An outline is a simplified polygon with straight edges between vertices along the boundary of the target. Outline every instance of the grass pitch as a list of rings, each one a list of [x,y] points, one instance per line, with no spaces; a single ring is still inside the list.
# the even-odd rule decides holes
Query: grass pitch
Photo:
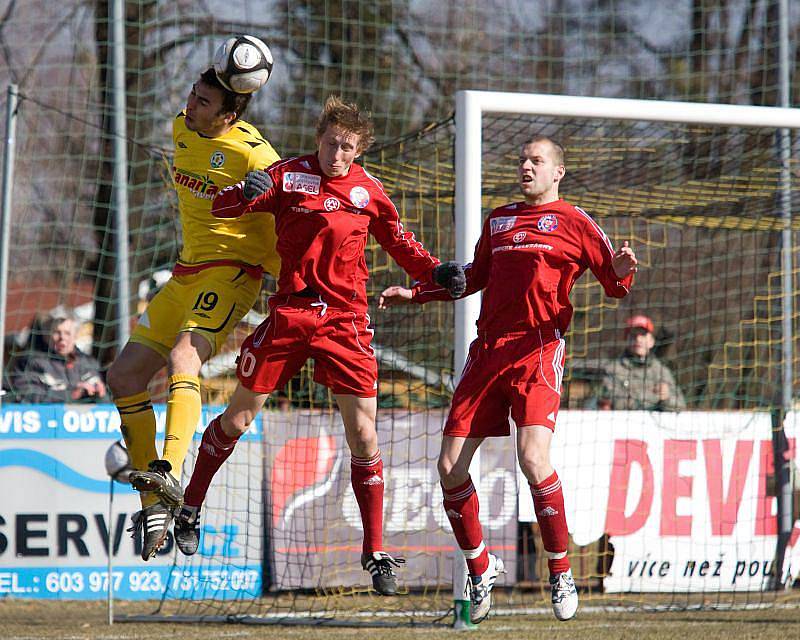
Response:
[[[561,624],[544,610],[536,614],[501,611],[471,631],[457,632],[449,627],[450,620],[416,626],[373,628],[283,625],[196,623],[116,623],[109,626],[106,604],[102,602],[61,602],[6,599],[0,600],[0,636],[6,640],[60,639],[65,640],[138,640],[142,638],[157,637],[173,640],[194,640],[198,638],[279,640],[364,640],[366,634],[385,640],[419,639],[434,640],[457,637],[491,636],[492,640],[519,640],[525,638],[600,640],[672,640],[676,639],[729,640],[786,640],[800,637],[800,609],[796,605],[776,604],[769,608],[720,611],[638,612],[608,610],[588,603],[574,620]],[[133,615],[151,612],[154,608],[153,603],[116,602],[115,610],[118,614]]]

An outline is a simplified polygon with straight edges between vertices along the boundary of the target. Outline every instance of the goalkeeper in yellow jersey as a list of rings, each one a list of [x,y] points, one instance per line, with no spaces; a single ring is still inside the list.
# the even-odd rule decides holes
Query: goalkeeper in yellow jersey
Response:
[[[280,264],[275,248],[274,218],[253,216],[230,219],[215,218],[211,213],[212,200],[220,190],[243,180],[248,171],[267,168],[280,158],[255,127],[241,119],[252,95],[231,92],[222,85],[211,67],[193,85],[184,110],[173,122],[174,159],[172,169],[174,185],[178,196],[183,245],[170,280],[157,294],[139,319],[130,339],[109,370],[106,378],[121,418],[121,428],[136,471],[131,474],[131,484],[141,492],[142,510],[133,515],[134,535],[140,530],[143,535],[142,559],[152,558],[165,541],[174,510],[182,504],[181,469],[201,414],[199,371],[202,364],[218,351],[241,318],[251,309],[259,293],[264,269],[277,276]],[[147,384],[165,364],[168,369],[168,396],[164,449],[161,457],[156,450],[156,421]]]

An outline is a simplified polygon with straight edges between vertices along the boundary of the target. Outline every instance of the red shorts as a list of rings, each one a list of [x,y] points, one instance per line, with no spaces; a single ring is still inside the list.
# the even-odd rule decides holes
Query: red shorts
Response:
[[[540,328],[531,332],[508,334],[492,339],[477,338],[470,346],[468,357],[461,379],[456,388],[444,432],[447,436],[472,437],[506,436],[510,434],[509,411],[517,427],[541,425],[554,430],[559,406],[565,354],[565,344],[558,331],[552,328]]]
[[[367,314],[330,308],[318,299],[284,295],[272,297],[269,302],[270,316],[243,342],[238,360],[237,376],[244,387],[256,393],[270,393],[285,386],[310,357],[314,359],[314,381],[329,387],[334,394],[346,394],[361,397],[375,397],[377,393],[377,363],[371,345],[372,335]]]

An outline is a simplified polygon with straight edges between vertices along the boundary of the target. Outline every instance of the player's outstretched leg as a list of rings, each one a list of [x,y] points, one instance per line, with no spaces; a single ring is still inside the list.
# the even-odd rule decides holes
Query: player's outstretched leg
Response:
[[[547,561],[551,587],[551,601],[554,613],[558,620],[568,620],[575,616],[578,606],[578,595],[572,575],[568,553],[569,534],[567,525],[563,491],[560,479],[550,462],[549,455],[553,434],[552,427],[538,424],[533,424],[517,429],[517,449],[520,466],[529,483],[535,512]]]
[[[180,483],[172,474],[172,466],[167,460],[154,460],[149,463],[149,471],[133,471],[130,475],[130,482],[133,487],[140,492],[150,492],[157,496],[162,505],[166,507],[171,511],[183,505],[183,493]]]
[[[479,518],[479,501],[471,478],[468,474],[463,482],[450,488],[443,487],[443,507],[453,529],[456,539],[465,559],[470,580],[471,596],[470,620],[474,624],[479,624],[488,616],[492,602],[491,593],[498,575],[504,572],[504,564],[500,558],[489,553],[484,541]]]
[[[547,559],[550,574],[551,598],[554,613],[557,619],[563,621],[568,620],[575,616],[578,606],[578,596],[572,575],[567,551],[568,543],[568,533],[561,482],[555,470],[551,475],[541,482],[530,486],[535,510]]]
[[[361,562],[362,568],[370,573],[374,590],[381,595],[397,595],[397,579],[394,569],[406,561],[401,558],[394,558],[389,554],[382,550],[382,519],[384,486],[381,454],[379,450],[372,456],[368,458],[351,457],[351,483],[359,508],[364,529],[364,541]]]
[[[134,539],[139,533],[142,537],[142,548],[141,557],[146,562],[155,555],[165,542],[172,519],[172,510],[158,502],[137,512],[132,515],[132,525],[128,530]]]
[[[198,550],[200,535],[200,512],[213,478],[227,459],[231,456],[239,439],[263,404],[265,397],[255,396],[240,386],[234,393],[232,403],[222,416],[213,419],[204,431],[193,472],[185,492],[183,504],[175,510],[175,523],[174,532],[177,546],[184,555],[193,555]],[[226,434],[222,426],[223,416],[227,418],[234,427],[235,435]]]
[[[228,458],[232,455],[239,440],[261,410],[269,394],[256,394],[239,384],[234,391],[230,404],[222,415],[213,419],[205,430],[199,447],[194,469],[186,489],[183,502],[175,511],[175,539],[179,550],[186,555],[193,555],[198,549],[200,538],[200,512],[213,478]]]
[[[351,484],[361,517],[364,538],[362,547],[361,566],[371,575],[373,588],[379,595],[392,596],[398,594],[397,579],[394,569],[406,561],[401,558],[394,558],[383,550],[383,509],[384,489],[383,464],[375,426],[377,403],[375,396],[363,397],[338,393],[335,397],[340,410],[345,429],[347,442],[351,452]]]

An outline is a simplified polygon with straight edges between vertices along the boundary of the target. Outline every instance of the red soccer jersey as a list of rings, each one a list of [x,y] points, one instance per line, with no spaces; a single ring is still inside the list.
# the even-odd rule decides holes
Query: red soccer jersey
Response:
[[[620,298],[627,294],[632,283],[633,275],[620,280],[612,268],[613,248],[605,233],[586,212],[561,200],[534,207],[523,202],[511,204],[495,209],[485,221],[472,263],[465,266],[467,286],[464,296],[485,288],[477,328],[492,335],[528,330],[548,324],[565,334],[574,311],[568,296],[574,284],[587,268],[591,270],[609,296]],[[432,300],[450,300],[449,294],[436,284],[428,282],[414,287],[414,302],[423,303]]]
[[[319,293],[326,304],[359,312],[367,310],[366,283],[369,275],[365,257],[368,233],[372,234],[383,248],[415,279],[429,280],[432,268],[440,261],[430,255],[412,233],[404,230],[396,209],[379,182],[359,165],[353,164],[346,176],[330,178],[321,171],[316,155],[307,155],[275,163],[268,170],[274,184],[270,190],[249,203],[243,197],[243,182],[224,189],[213,203],[212,214],[217,217],[237,217],[250,212],[272,212],[275,217],[278,255],[282,258],[277,294],[292,294],[309,287]]]

